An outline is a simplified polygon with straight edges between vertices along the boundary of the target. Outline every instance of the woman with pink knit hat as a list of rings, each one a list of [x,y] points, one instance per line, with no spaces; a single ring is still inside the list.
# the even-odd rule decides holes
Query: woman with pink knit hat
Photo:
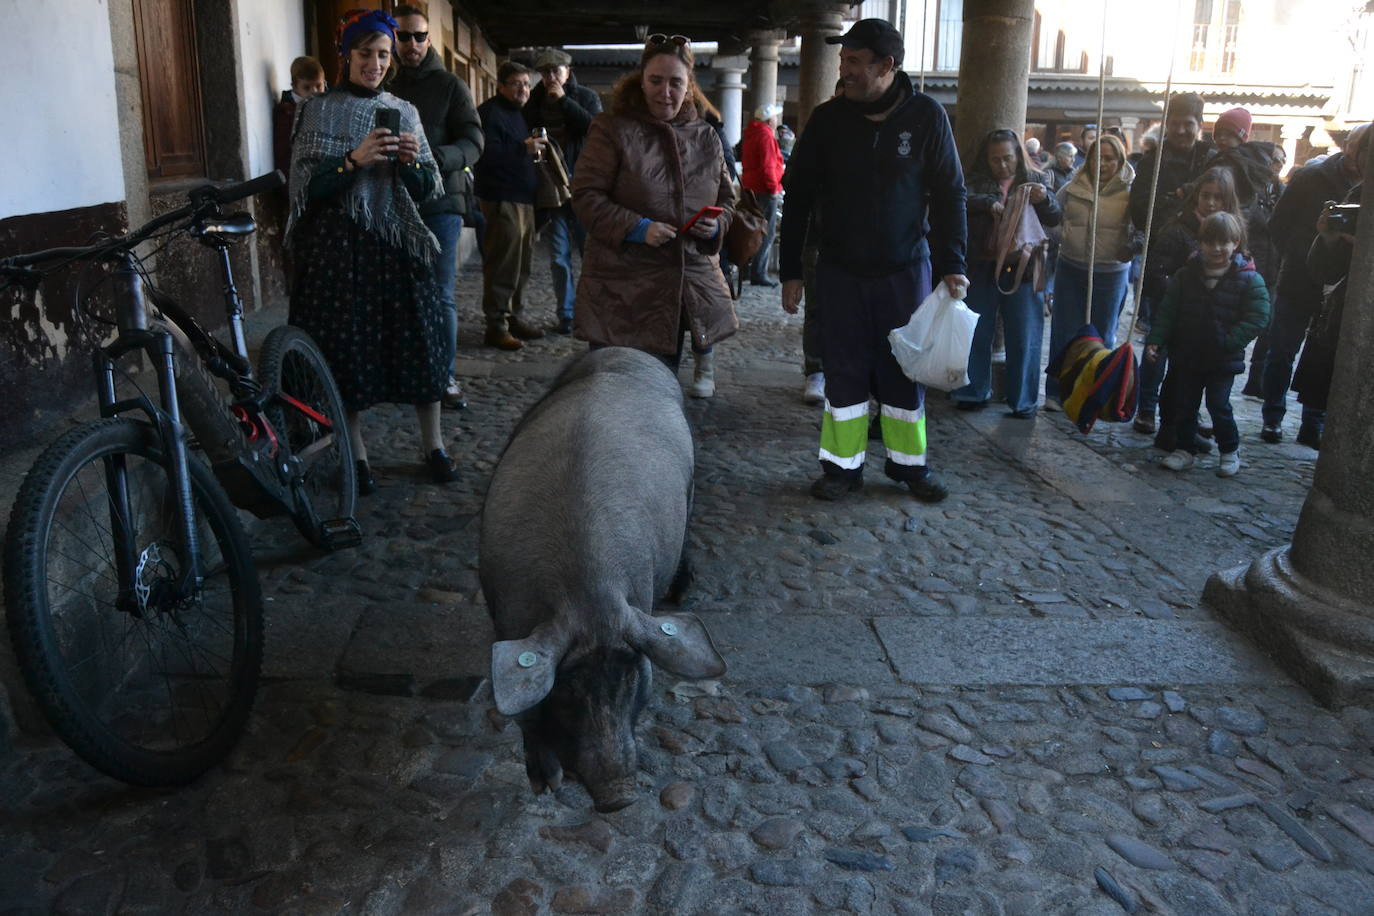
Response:
[[[1214,126],[1212,134],[1213,141],[1220,150],[1234,149],[1249,140],[1252,126],[1252,116],[1246,109],[1238,107],[1228,110],[1219,116]]]

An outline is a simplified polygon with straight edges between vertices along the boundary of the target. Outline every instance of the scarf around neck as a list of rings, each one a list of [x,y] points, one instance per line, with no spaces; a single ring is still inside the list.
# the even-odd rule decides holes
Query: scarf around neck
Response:
[[[377,109],[394,108],[400,111],[401,131],[415,134],[421,148],[416,162],[436,175],[433,197],[441,191],[437,165],[413,105],[388,93],[342,87],[306,101],[300,108],[293,137],[290,183],[291,209],[286,232],[289,245],[295,227],[308,208],[308,184],[322,160],[340,158],[357,147],[374,128]],[[385,163],[356,170],[352,185],[340,194],[343,209],[353,221],[388,243],[428,264],[439,250],[438,242],[425,225],[395,166]]]

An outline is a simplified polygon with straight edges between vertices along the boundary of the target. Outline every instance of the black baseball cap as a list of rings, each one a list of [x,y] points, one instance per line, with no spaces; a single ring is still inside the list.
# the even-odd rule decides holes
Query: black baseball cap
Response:
[[[857,21],[845,34],[838,36],[830,36],[825,39],[828,44],[839,44],[847,48],[865,48],[871,51],[877,59],[892,57],[898,66],[902,63],[904,56],[904,43],[900,32],[890,23],[882,19],[868,18]]]

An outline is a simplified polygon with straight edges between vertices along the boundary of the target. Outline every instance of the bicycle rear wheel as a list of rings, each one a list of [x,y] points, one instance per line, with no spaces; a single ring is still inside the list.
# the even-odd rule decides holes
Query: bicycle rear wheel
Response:
[[[292,326],[280,326],[269,333],[261,351],[259,376],[267,393],[281,396],[269,402],[267,415],[278,436],[287,440],[292,454],[303,462],[305,469],[305,488],[319,521],[353,517],[357,495],[356,472],[342,397],[324,356],[307,332]],[[295,512],[292,517],[301,533],[316,546],[328,547],[307,514]]]
[[[185,567],[175,487],[157,435],[146,424],[127,419],[107,419],[75,428],[48,447],[25,478],[11,515],[4,559],[6,613],[15,653],[28,687],[54,731],[82,758],[109,776],[137,785],[187,784],[221,759],[241,736],[253,702],[260,673],[263,645],[262,601],[252,554],[236,513],[209,471],[193,458],[189,463],[195,528],[199,535],[203,588],[181,601],[176,586]]]

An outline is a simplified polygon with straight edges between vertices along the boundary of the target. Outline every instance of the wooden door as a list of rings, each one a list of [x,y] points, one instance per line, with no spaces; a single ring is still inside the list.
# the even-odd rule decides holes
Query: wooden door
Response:
[[[142,98],[146,165],[150,179],[157,180],[204,176],[206,156],[192,0],[133,0],[135,36]]]

